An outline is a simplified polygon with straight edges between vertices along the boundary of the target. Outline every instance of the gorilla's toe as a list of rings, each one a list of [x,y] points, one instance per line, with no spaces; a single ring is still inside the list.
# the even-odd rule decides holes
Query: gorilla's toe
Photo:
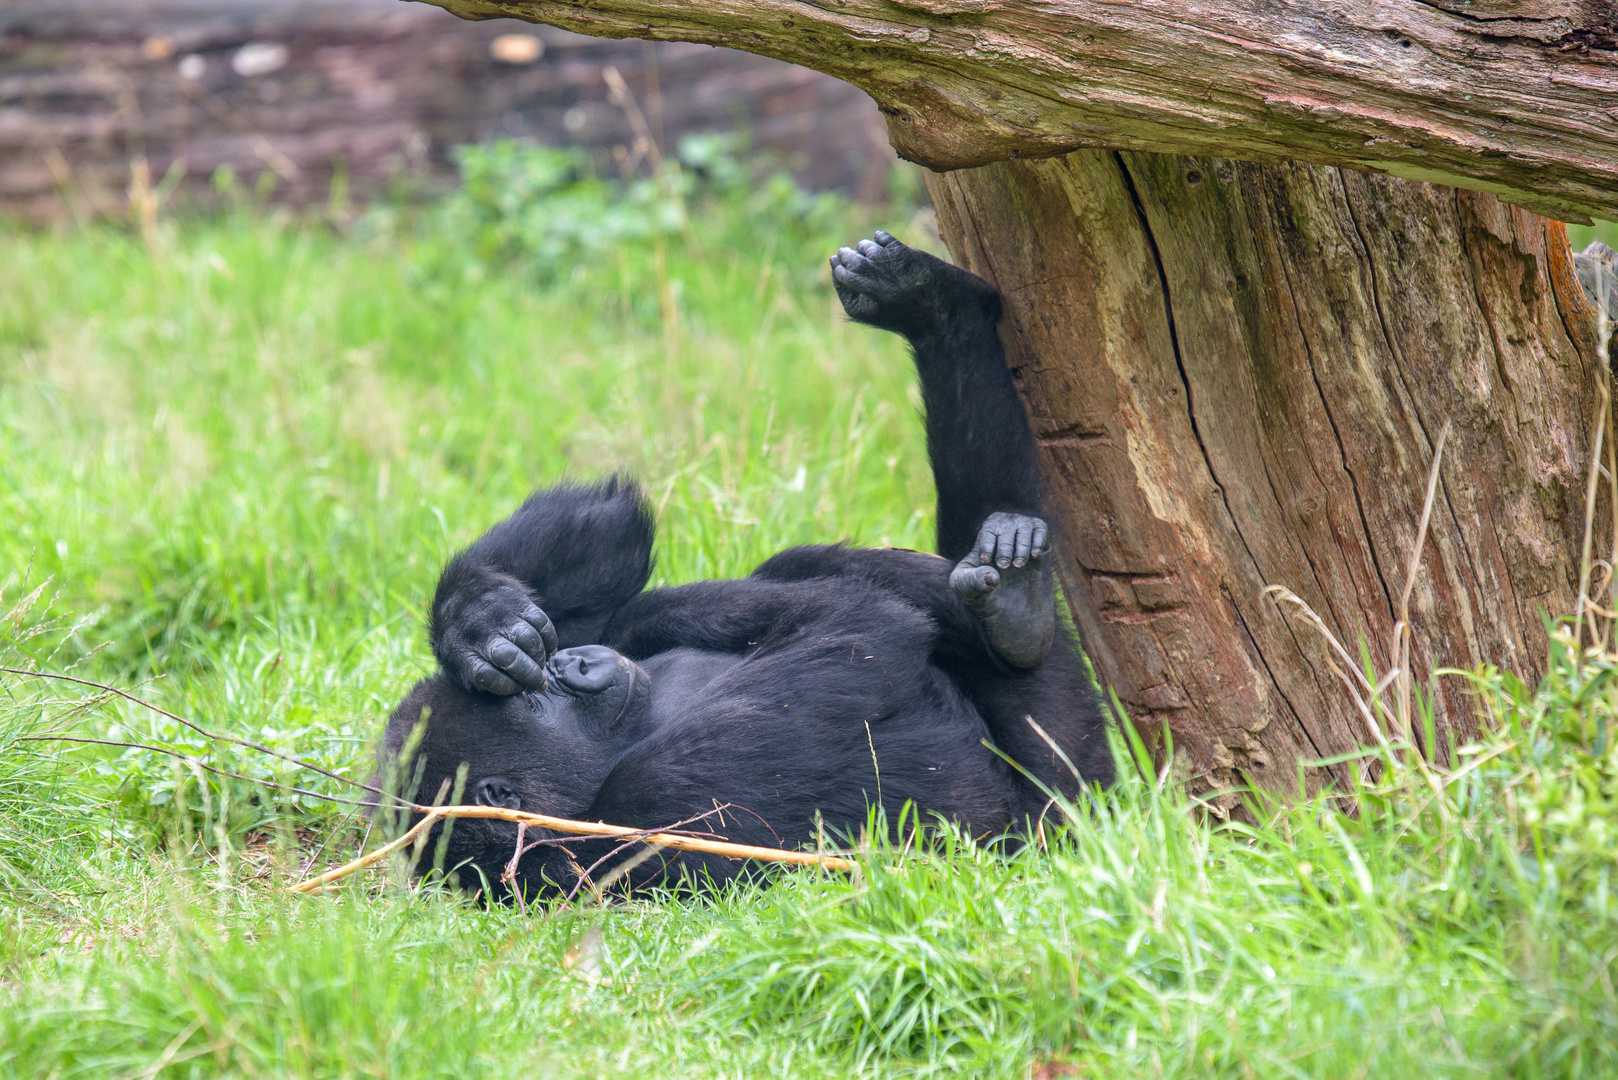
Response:
[[[1001,569],[1020,568],[1044,555],[1047,549],[1048,527],[1043,519],[1026,514],[996,512],[988,517],[981,527],[974,549],[967,557],[985,564],[993,563]]]
[[[950,584],[953,591],[964,600],[970,602],[982,599],[995,590],[1000,584],[1000,573],[991,565],[975,565],[975,559],[960,565],[951,573]]]

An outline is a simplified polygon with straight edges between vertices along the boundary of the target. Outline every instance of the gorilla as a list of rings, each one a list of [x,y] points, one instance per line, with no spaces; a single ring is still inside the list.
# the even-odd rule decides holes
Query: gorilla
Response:
[[[997,336],[1001,298],[984,280],[879,232],[831,258],[836,291],[851,319],[907,337],[918,369],[937,496],[937,554],[836,545],[796,547],[769,558],[748,577],[648,590],[655,522],[639,487],[622,477],[543,489],[448,563],[436,587],[429,637],[441,670],[413,688],[388,721],[381,749],[417,803],[444,796],[462,778],[461,801],[654,830],[707,813],[700,828],[736,842],[790,848],[860,829],[878,803],[892,824],[908,802],[925,820],[946,819],[980,837],[1015,836],[1045,815],[1053,798],[1113,779],[1105,713],[1069,632],[1057,619],[1052,562],[1031,430]],[[615,853],[616,841],[552,837],[524,854],[509,881],[527,897],[572,888],[603,857],[623,858],[622,883],[713,885],[747,871],[736,861],[693,853]],[[448,831],[445,866],[505,897],[501,873],[513,856],[518,826],[492,819],[461,819]]]

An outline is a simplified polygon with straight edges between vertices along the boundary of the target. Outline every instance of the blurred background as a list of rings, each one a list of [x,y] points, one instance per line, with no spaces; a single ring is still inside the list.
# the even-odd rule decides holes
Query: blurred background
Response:
[[[435,7],[386,0],[8,0],[0,6],[0,212],[44,221],[70,214],[122,213],[133,180],[178,203],[217,200],[216,174],[225,169],[273,202],[292,205],[373,200],[407,185],[417,197],[452,187],[457,172],[452,147],[504,138],[589,150],[602,169],[634,159],[637,132],[625,108],[611,102],[606,70],[620,71],[654,139],[670,147],[691,132],[742,133],[753,150],[771,154],[805,189],[840,191],[863,203],[884,199],[894,159],[877,106],[858,89],[819,73],[746,53],[697,45],[590,38],[510,20],[466,23]]]

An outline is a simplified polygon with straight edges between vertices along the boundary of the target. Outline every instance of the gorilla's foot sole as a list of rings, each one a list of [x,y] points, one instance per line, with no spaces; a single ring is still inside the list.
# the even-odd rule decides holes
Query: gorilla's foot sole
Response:
[[[964,557],[951,574],[950,586],[981,619],[992,647],[1005,661],[1019,668],[1032,668],[1042,662],[1051,649],[1055,635],[1054,581],[1047,543],[1047,526],[1043,520],[1028,515],[995,513],[985,521],[973,550]]]

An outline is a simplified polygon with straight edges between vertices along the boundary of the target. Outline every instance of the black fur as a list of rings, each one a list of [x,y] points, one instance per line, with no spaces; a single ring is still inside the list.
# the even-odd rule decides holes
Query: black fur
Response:
[[[382,754],[396,758],[417,726],[423,735],[408,769],[419,802],[452,788],[464,765],[464,800],[651,829],[730,804],[699,826],[738,842],[793,848],[814,840],[817,816],[833,838],[861,826],[878,800],[893,823],[906,802],[986,837],[1017,830],[1046,812],[1049,789],[1073,795],[1082,783],[1109,783],[1113,774],[1102,709],[1068,633],[1058,627],[1033,439],[998,339],[999,297],[983,280],[881,234],[833,258],[835,285],[851,318],[906,335],[915,350],[938,497],[938,555],[817,545],[792,549],[765,561],[750,577],[646,591],[654,522],[636,485],[618,476],[596,485],[562,485],[538,493],[447,565],[435,595],[430,637],[443,671],[415,687],[389,721]],[[451,829],[447,866],[480,870],[496,894],[517,833],[510,823],[462,818]],[[613,844],[572,839],[536,848],[521,863],[517,882],[528,893],[568,887]],[[647,860],[626,876],[630,884],[691,876],[723,881],[744,870],[732,861],[688,854]]]

